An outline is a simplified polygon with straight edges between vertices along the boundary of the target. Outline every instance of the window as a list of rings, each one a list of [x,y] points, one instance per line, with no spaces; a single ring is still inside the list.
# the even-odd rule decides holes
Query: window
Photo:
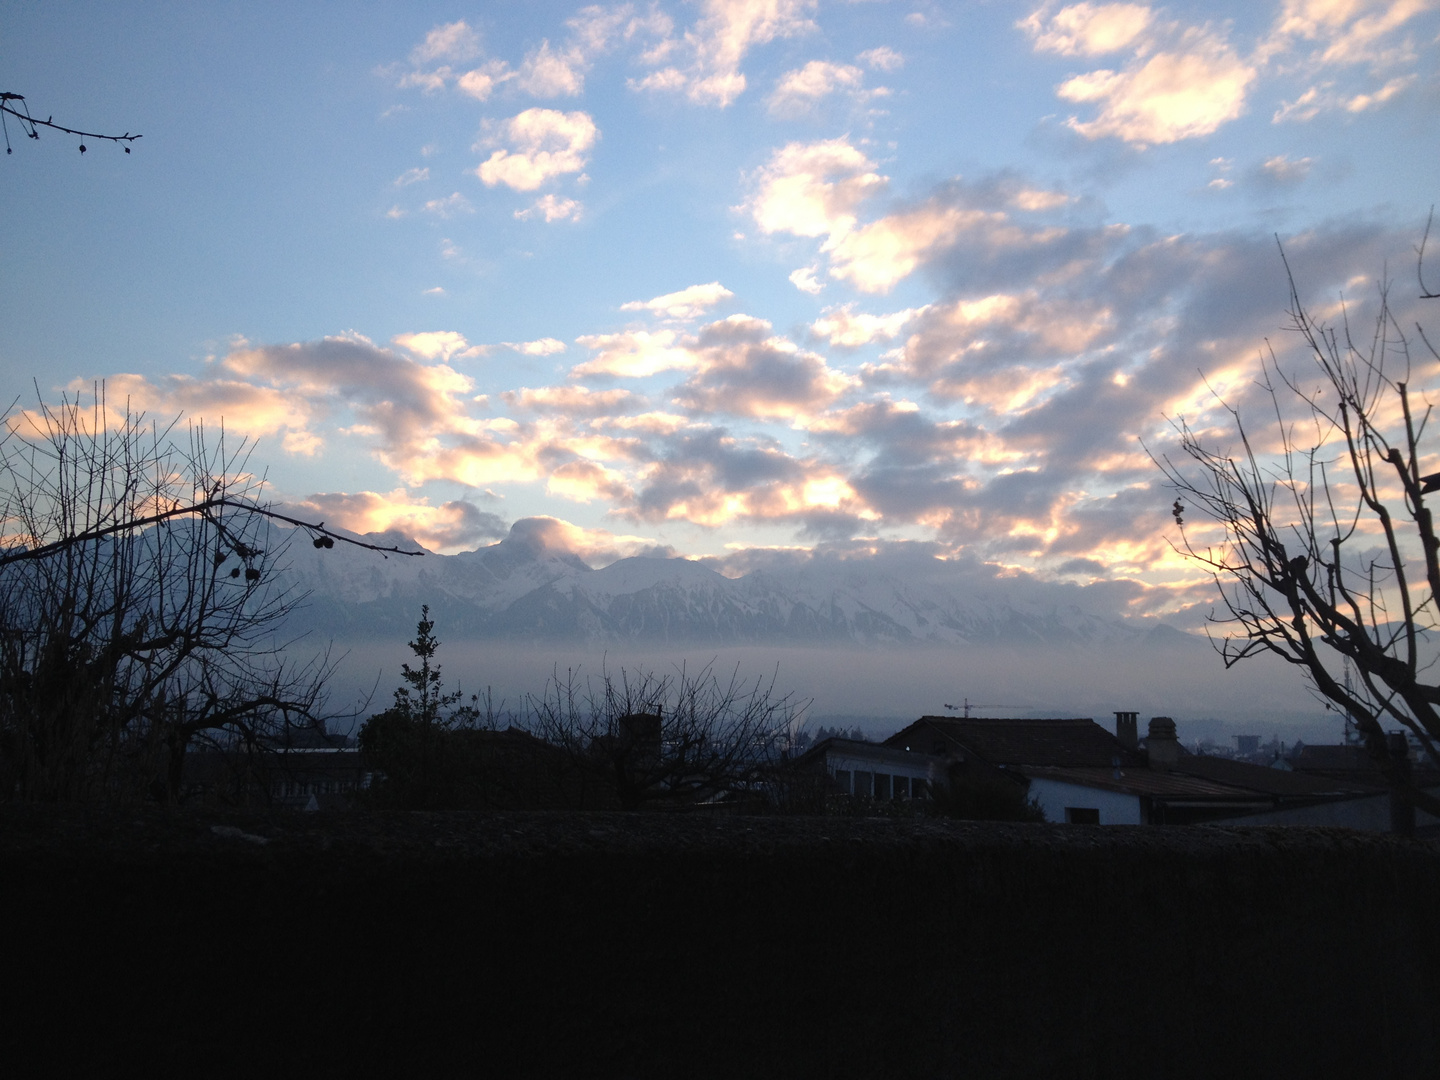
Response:
[[[910,795],[909,787],[910,783],[910,778],[905,776],[897,775],[893,777],[893,797],[898,800],[908,799]]]
[[[1100,824],[1099,808],[1065,807],[1065,819],[1067,823],[1082,824]]]
[[[875,773],[874,777],[874,797],[878,800],[889,800],[891,797],[892,784],[890,774]]]
[[[857,797],[868,798],[874,796],[873,786],[874,774],[868,771],[858,771],[854,772],[854,793]]]
[[[845,794],[850,794],[851,788],[851,774],[849,770],[837,770],[834,775],[835,780],[841,788]]]

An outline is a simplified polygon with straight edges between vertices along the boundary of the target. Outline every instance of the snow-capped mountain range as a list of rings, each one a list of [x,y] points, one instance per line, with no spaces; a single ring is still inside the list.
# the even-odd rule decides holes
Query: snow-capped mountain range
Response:
[[[950,645],[966,643],[1106,644],[1188,638],[1169,627],[1095,610],[1083,588],[996,577],[992,568],[953,565],[931,557],[897,559],[801,557],[731,578],[696,560],[632,556],[595,570],[526,518],[501,543],[454,555],[388,556],[343,545],[320,551],[298,536],[287,553],[295,586],[310,596],[291,617],[292,626],[336,638],[403,637],[411,633],[424,603],[448,636],[546,642],[742,645],[777,644]],[[412,546],[404,537],[387,534],[365,537],[374,542]]]

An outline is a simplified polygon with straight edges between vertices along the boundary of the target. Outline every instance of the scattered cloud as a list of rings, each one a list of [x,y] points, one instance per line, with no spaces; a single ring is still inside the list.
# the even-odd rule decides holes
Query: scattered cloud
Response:
[[[439,25],[430,30],[422,43],[413,49],[410,56],[411,62],[418,66],[438,60],[463,61],[478,55],[480,50],[480,37],[463,19],[452,23]]]
[[[1261,170],[1265,177],[1279,184],[1295,184],[1304,180],[1308,175],[1314,163],[1311,157],[1292,159],[1285,155],[1278,155],[1268,159],[1261,165]]]
[[[669,329],[654,332],[638,331],[580,336],[577,342],[597,355],[572,369],[572,377],[603,375],[628,378],[643,378],[666,371],[693,367],[697,362],[692,352],[676,344],[678,335]]]
[[[811,143],[791,143],[774,153],[769,162],[753,176],[754,191],[746,206],[760,229],[766,233],[787,232],[798,236],[815,237],[844,233],[854,226],[859,205],[885,189],[888,179],[877,172],[875,163],[843,138]]]
[[[1073,57],[1122,56],[1122,64],[1073,75],[1056,88],[1061,99],[1097,108],[1093,119],[1069,118],[1068,125],[1088,139],[1116,138],[1141,147],[1206,136],[1243,115],[1262,81],[1279,87],[1300,75],[1304,89],[1272,110],[1274,122],[1306,122],[1327,111],[1363,112],[1400,96],[1419,80],[1414,68],[1420,54],[1407,32],[1415,17],[1436,7],[1434,0],[1283,0],[1271,26],[1246,51],[1231,42],[1232,24],[1191,25],[1163,17],[1165,10],[1134,3],[1077,3],[1057,9],[1048,2],[1015,24],[1031,38],[1035,51]]]
[[[853,303],[825,309],[823,316],[811,324],[810,331],[814,337],[826,340],[834,348],[856,348],[878,342],[889,342],[895,340],[907,324],[927,309],[912,308],[884,315],[874,315],[855,312]]]
[[[802,116],[812,112],[821,101],[834,94],[845,94],[858,101],[863,101],[877,92],[864,89],[864,72],[859,67],[816,60],[807,63],[804,67],[784,73],[777,82],[775,89],[768,101],[768,108],[772,115],[784,117]]]
[[[1131,45],[1152,25],[1154,15],[1148,6],[1126,3],[1093,4],[1086,2],[1067,6],[1047,17],[1043,8],[1016,24],[1032,36],[1036,50],[1070,56],[1098,56],[1120,51]]]
[[[703,327],[693,349],[697,364],[691,377],[676,391],[676,403],[693,412],[795,421],[827,408],[856,383],[853,378],[829,367],[822,356],[799,349],[785,338],[773,335],[771,323],[745,315],[734,315]]]
[[[519,191],[533,191],[553,177],[582,171],[599,132],[590,115],[579,110],[567,113],[542,108],[530,108],[496,126],[494,140],[508,143],[510,147],[495,149],[475,172],[488,187],[503,184]]]
[[[923,263],[965,241],[988,252],[1032,246],[1062,237],[1066,230],[1056,227],[1020,227],[1010,218],[1007,207],[1037,213],[1068,205],[1071,196],[1020,182],[1008,175],[969,185],[953,182],[947,189],[921,203],[896,209],[869,222],[860,222],[860,207],[886,190],[887,178],[879,174],[873,161],[843,138],[812,143],[791,143],[773,153],[769,162],[751,177],[751,195],[743,205],[763,233],[825,238],[819,251],[829,259],[828,275],[867,293],[886,293]],[[793,272],[790,280],[804,291],[819,292],[814,267]]]
[[[452,500],[433,506],[428,498],[397,488],[387,494],[368,491],[317,493],[287,504],[302,517],[324,521],[328,525],[359,534],[397,534],[415,541],[429,550],[450,553],[473,549],[487,542],[504,538],[510,529],[499,516],[464,500]]]
[[[622,311],[647,311],[667,318],[679,320],[690,320],[698,317],[717,304],[733,297],[733,293],[717,281],[706,284],[691,286],[677,292],[661,295],[646,301],[632,301],[621,305]]]
[[[1205,28],[1188,28],[1173,49],[1140,56],[1123,70],[1101,69],[1070,78],[1057,89],[1059,96],[1071,102],[1097,104],[1097,118],[1086,122],[1071,116],[1068,126],[1087,138],[1115,137],[1138,145],[1165,144],[1209,134],[1244,113],[1247,92],[1258,73],[1224,39]]]
[[[578,47],[558,51],[552,48],[548,39],[526,57],[519,70],[517,86],[526,93],[538,98],[573,97],[583,93],[586,62],[584,54]]]
[[[464,336],[455,331],[434,331],[432,332],[403,333],[394,337],[392,342],[411,352],[428,360],[440,359],[447,362],[453,359],[462,359],[481,355],[480,347],[470,346]]]
[[[740,67],[750,49],[780,39],[813,32],[816,26],[809,16],[816,6],[816,0],[703,0],[701,18],[681,37],[668,36],[645,56],[659,68],[629,84],[633,90],[685,94],[693,103],[724,108],[734,102],[745,90],[748,82]]]
[[[555,355],[566,351],[566,345],[557,339],[550,337],[519,343],[504,342],[506,346],[524,355],[535,356],[544,356]]]
[[[795,270],[788,276],[788,280],[799,290],[811,295],[817,295],[824,289],[825,285],[816,278],[818,267],[813,265]]]
[[[524,220],[540,217],[547,223],[559,221],[579,221],[584,207],[578,200],[561,197],[554,194],[546,194],[538,199],[530,207],[515,211],[513,216],[517,219]]]
[[[394,188],[404,187],[414,183],[425,181],[429,179],[429,168],[411,168],[397,178],[393,183]]]
[[[448,219],[459,214],[473,213],[474,209],[468,200],[458,191],[446,197],[427,201],[422,208],[425,212],[438,216],[443,219]]]
[[[898,70],[904,66],[905,61],[903,55],[894,49],[885,46],[881,46],[862,52],[855,58],[873,70],[889,73]]]
[[[456,81],[457,88],[465,95],[479,101],[487,101],[498,86],[518,76],[503,60],[492,60],[481,66],[461,74]]]

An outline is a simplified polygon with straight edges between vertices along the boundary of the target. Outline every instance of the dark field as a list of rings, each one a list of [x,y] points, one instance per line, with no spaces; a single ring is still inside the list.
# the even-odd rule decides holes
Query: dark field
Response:
[[[547,813],[319,815],[8,808],[0,811],[0,910],[5,924],[2,1039],[9,1062],[52,1075],[127,1071],[530,1076],[1142,1077],[1434,1075],[1440,984],[1440,850],[1429,844],[1338,831],[973,824],[927,820]]]

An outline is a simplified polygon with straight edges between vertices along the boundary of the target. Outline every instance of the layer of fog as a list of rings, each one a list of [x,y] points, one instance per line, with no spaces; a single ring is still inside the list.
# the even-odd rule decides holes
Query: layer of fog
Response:
[[[573,670],[583,679],[629,668],[671,675],[684,663],[692,674],[709,663],[727,679],[733,670],[748,680],[775,678],[775,691],[809,703],[804,715],[810,726],[858,725],[877,737],[894,731],[922,715],[944,715],[947,705],[972,705],[972,715],[1092,717],[1109,728],[1116,710],[1139,711],[1142,728],[1150,715],[1173,716],[1187,746],[1204,739],[1233,746],[1232,735],[1253,734],[1286,742],[1339,743],[1342,721],[1308,690],[1294,668],[1270,658],[1251,659],[1227,671],[1206,643],[1190,639],[1129,649],[1028,649],[989,647],[892,649],[736,647],[720,649],[613,648],[606,651],[445,640],[438,655],[447,687],[470,693],[490,689],[495,704],[519,712],[528,697],[542,694],[548,680]],[[404,643],[335,642],[330,704],[341,731],[390,704],[402,663],[415,660]]]

